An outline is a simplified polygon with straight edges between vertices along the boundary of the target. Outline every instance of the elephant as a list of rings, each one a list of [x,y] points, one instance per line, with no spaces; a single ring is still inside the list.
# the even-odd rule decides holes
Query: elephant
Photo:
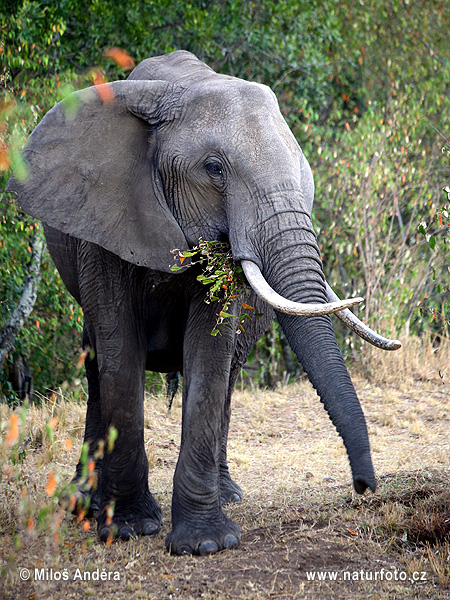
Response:
[[[52,108],[31,134],[23,151],[27,177],[13,174],[8,185],[22,209],[42,221],[49,251],[68,291],[82,307],[84,315],[83,342],[88,390],[85,436],[89,457],[96,460],[97,487],[85,488],[80,460],[74,476],[77,502],[81,500],[96,512],[100,540],[155,534],[163,524],[161,508],[148,489],[148,464],[144,444],[144,370],[183,374],[181,444],[173,481],[171,529],[164,542],[171,553],[204,555],[239,546],[241,528],[223,513],[223,503],[240,501],[243,492],[230,476],[226,454],[231,395],[239,372],[253,346],[275,316],[346,446],[356,493],[377,488],[365,419],[333,331],[329,314],[334,312],[365,338],[385,349],[398,348],[399,342],[383,338],[361,323],[348,309],[361,299],[338,300],[325,280],[317,239],[311,220],[314,192],[312,170],[280,111],[275,95],[268,86],[217,73],[186,50],[149,58],[137,65],[128,78],[78,91]],[[221,336],[210,335],[217,318],[218,304],[205,302],[205,287],[197,281],[198,264],[173,273],[173,249],[185,252],[198,245],[200,239],[229,243],[235,263],[242,266],[249,284],[245,302],[264,315],[250,319],[239,336],[235,325],[242,309],[242,298],[235,298],[228,311],[234,317],[221,326]],[[113,426],[118,434],[112,449],[99,457],[99,448]]]

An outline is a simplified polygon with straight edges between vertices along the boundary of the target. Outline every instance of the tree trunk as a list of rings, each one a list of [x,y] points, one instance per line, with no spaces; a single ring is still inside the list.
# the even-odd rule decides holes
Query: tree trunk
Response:
[[[0,332],[0,369],[2,368],[7,355],[10,351],[18,334],[23,326],[25,321],[32,311],[37,297],[37,290],[41,275],[40,270],[41,260],[44,244],[39,228],[37,228],[30,242],[31,250],[31,258],[24,284],[24,288],[20,299],[16,307],[7,320]]]

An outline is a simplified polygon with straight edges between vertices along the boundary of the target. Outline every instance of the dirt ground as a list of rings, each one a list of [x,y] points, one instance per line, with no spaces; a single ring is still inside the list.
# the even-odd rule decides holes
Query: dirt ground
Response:
[[[170,530],[170,509],[172,478],[179,448],[181,401],[177,396],[172,412],[168,415],[165,397],[149,397],[146,402],[146,446],[149,459],[151,490],[163,508],[165,525],[155,537],[104,545],[97,540],[94,520],[78,522],[58,509],[57,492],[71,477],[80,450],[84,419],[84,404],[59,399],[43,409],[29,408],[20,444],[10,457],[3,452],[3,477],[0,487],[0,599],[100,598],[235,599],[303,598],[322,599],[442,599],[450,597],[450,435],[449,388],[438,379],[408,381],[381,386],[356,378],[355,383],[367,419],[378,482],[377,492],[358,496],[352,491],[350,472],[344,448],[313,389],[306,381],[271,392],[239,390],[235,393],[229,447],[230,470],[234,479],[242,486],[245,495],[242,503],[225,508],[228,515],[241,526],[243,536],[240,548],[207,557],[172,557],[165,551],[164,538]],[[1,432],[6,436],[11,410],[0,406]],[[51,495],[49,485],[54,479],[57,491]]]

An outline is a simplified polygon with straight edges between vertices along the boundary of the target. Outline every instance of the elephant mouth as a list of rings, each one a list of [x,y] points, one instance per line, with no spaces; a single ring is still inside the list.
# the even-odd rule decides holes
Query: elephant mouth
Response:
[[[368,327],[349,310],[350,307],[363,302],[363,298],[357,297],[341,301],[326,282],[326,291],[328,302],[323,304],[313,304],[294,302],[285,298],[276,292],[266,281],[259,267],[253,262],[249,260],[241,260],[241,265],[248,282],[256,294],[277,311],[298,316],[317,316],[335,313],[342,322],[363,339],[375,346],[385,350],[395,350],[401,348],[401,342],[397,340],[390,340],[380,335]]]

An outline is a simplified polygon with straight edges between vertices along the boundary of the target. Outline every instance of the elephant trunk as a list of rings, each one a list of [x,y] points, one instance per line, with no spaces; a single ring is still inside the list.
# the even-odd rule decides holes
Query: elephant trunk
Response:
[[[284,333],[317,392],[338,432],[343,439],[350,460],[355,490],[362,494],[367,487],[375,491],[376,483],[371,459],[367,428],[363,413],[340,351],[328,316],[299,316],[276,311],[277,317]],[[327,292],[316,237],[308,214],[290,210],[284,215],[279,214],[265,223],[264,232],[259,227],[260,241],[259,253],[264,278],[280,295],[294,302],[326,304]]]
[[[335,338],[330,319],[326,316],[316,317],[297,317],[277,312],[280,325],[299,361],[302,365],[343,441],[347,451],[352,471],[354,487],[358,493],[363,493],[368,486],[374,492],[376,484],[370,453],[370,449],[366,422],[358,399]]]

